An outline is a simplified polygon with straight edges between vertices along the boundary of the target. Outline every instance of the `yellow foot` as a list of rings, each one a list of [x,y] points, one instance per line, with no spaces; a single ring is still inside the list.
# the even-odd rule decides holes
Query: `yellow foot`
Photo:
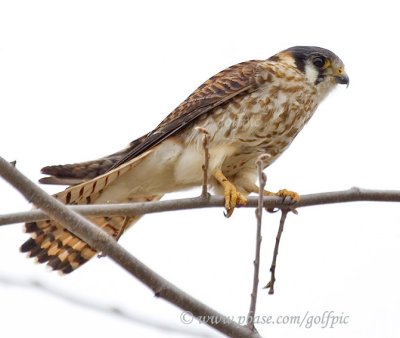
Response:
[[[266,196],[276,196],[281,197],[284,199],[289,197],[292,201],[297,202],[300,200],[300,197],[298,193],[286,189],[282,189],[277,192],[269,192],[271,191],[264,190],[263,195]],[[255,185],[251,187],[250,187],[248,191],[251,192],[258,194],[259,192],[259,188]]]
[[[234,209],[237,205],[244,205],[247,203],[247,199],[239,193],[234,185],[230,182],[228,180],[224,175],[221,170],[218,170],[214,175],[218,182],[223,186],[224,190],[226,217],[230,217],[233,213]]]
[[[300,197],[298,193],[291,191],[290,191],[286,189],[281,189],[283,190],[279,190],[276,194],[275,192],[274,195],[282,197],[284,199],[288,198],[289,197],[292,201],[296,202],[300,201]]]
[[[265,190],[264,189],[263,195],[266,196],[277,196],[283,198],[283,200],[289,199],[290,200],[285,202],[296,202],[300,201],[300,197],[298,193],[286,189],[282,189],[277,192],[272,192]],[[253,184],[254,185],[247,186],[246,190],[250,193],[254,193],[259,194],[259,188],[257,185]],[[268,211],[272,212],[275,209],[267,208]],[[294,211],[295,209],[291,210]]]
[[[277,192],[276,193],[267,191],[264,190],[264,195],[267,196],[275,196],[282,197],[284,202],[288,197],[289,199],[289,203],[298,202],[300,199],[300,197],[298,193],[284,189],[282,189]],[[280,209],[277,209],[277,210],[273,208],[267,208],[266,210],[269,212],[274,212]],[[291,210],[296,214],[297,214],[296,210],[294,209]]]

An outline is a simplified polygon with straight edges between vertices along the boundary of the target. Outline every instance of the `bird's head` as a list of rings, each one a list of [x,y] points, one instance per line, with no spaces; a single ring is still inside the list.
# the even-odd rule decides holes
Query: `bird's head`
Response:
[[[270,60],[284,62],[289,64],[295,67],[304,74],[308,81],[318,87],[323,87],[326,89],[330,89],[337,84],[344,84],[349,85],[349,78],[345,71],[343,63],[339,57],[329,50],[323,48],[310,46],[296,46],[285,50],[271,57]]]

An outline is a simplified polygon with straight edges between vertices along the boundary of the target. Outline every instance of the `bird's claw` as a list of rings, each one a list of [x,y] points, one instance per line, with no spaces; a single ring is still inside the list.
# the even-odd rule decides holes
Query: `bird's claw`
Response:
[[[225,215],[228,219],[232,214],[234,209],[237,205],[244,205],[247,203],[247,199],[239,193],[234,185],[228,181],[226,181],[224,187],[225,207],[226,211]]]
[[[300,197],[298,193],[286,189],[282,189],[275,193],[274,192],[264,191],[264,195],[267,196],[277,196],[282,198],[285,205],[288,205],[290,210],[296,214],[297,214],[295,207],[290,207],[290,205],[294,204],[299,201],[300,201]],[[277,212],[280,208],[267,208],[266,210],[269,212],[274,213],[272,212]]]
[[[300,197],[298,193],[286,189],[282,189],[275,193],[276,196],[282,197],[285,201],[285,199],[290,198],[293,202],[297,202],[300,201]]]
[[[240,193],[236,189],[235,185],[230,182],[229,181],[222,172],[221,170],[217,170],[214,175],[215,179],[221,184],[224,190],[225,204],[226,213],[225,214],[226,217],[230,217],[233,213],[234,209],[237,205],[244,205],[247,203],[247,199]]]

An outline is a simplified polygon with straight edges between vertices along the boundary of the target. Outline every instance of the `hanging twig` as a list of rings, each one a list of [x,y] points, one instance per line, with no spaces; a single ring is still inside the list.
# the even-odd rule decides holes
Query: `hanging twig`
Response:
[[[256,332],[254,322],[256,306],[258,290],[259,278],[260,256],[261,244],[262,240],[261,229],[262,223],[263,201],[264,188],[266,183],[266,176],[263,172],[263,161],[271,155],[266,154],[258,157],[256,162],[258,175],[259,184],[259,188],[258,205],[256,209],[257,228],[256,233],[256,244],[254,264],[253,286],[252,289],[250,307],[247,317],[247,324],[248,328],[254,332]]]
[[[276,280],[275,276],[276,264],[280,241],[284,228],[285,221],[288,213],[291,210],[287,208],[283,208],[282,210],[281,208],[281,216],[275,244],[272,263],[270,269],[271,276],[270,280],[265,287],[265,288],[269,288],[269,294],[274,294],[274,285]]]

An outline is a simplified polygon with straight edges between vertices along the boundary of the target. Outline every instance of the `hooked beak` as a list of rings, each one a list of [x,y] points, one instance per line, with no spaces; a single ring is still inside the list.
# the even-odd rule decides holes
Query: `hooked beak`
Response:
[[[349,78],[345,71],[344,72],[343,68],[340,68],[335,72],[334,76],[336,80],[336,83],[341,84],[346,84],[348,88],[349,84]]]

